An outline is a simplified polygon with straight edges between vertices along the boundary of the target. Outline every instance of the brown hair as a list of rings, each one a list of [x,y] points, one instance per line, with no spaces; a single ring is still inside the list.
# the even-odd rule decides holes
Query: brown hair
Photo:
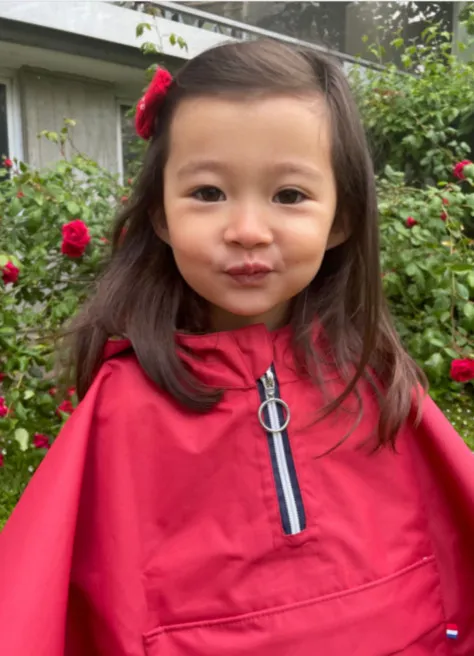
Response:
[[[176,330],[201,331],[206,330],[206,307],[183,280],[176,266],[170,247],[158,238],[149,217],[163,212],[163,171],[167,156],[169,129],[177,105],[184,99],[218,94],[239,97],[255,94],[321,94],[330,112],[332,135],[332,156],[338,199],[335,221],[344,223],[350,236],[344,244],[327,252],[319,272],[310,285],[294,299],[291,319],[297,358],[316,383],[320,382],[318,356],[310,334],[316,316],[329,343],[331,357],[347,384],[344,393],[327,404],[323,416],[338,408],[357,388],[358,383],[371,369],[383,386],[383,395],[379,391],[380,413],[378,444],[395,444],[396,434],[410,412],[413,390],[426,385],[423,374],[402,348],[391,321],[383,295],[379,259],[379,231],[374,174],[363,128],[345,75],[337,61],[314,49],[288,46],[269,40],[240,43],[231,43],[208,50],[186,63],[176,76],[163,103],[133,196],[115,225],[113,254],[95,293],[71,328],[74,339],[72,354],[79,398],[83,397],[99,368],[105,343],[110,336],[125,336],[130,339],[139,362],[148,376],[185,406],[198,411],[207,411],[219,400],[221,392],[204,386],[187,372],[176,350],[174,334]],[[128,229],[122,244],[121,236],[124,226]]]

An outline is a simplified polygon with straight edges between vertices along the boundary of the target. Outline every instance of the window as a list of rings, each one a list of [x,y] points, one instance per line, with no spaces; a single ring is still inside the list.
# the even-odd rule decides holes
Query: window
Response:
[[[0,159],[3,157],[23,159],[23,145],[21,125],[21,115],[18,84],[15,71],[4,69],[0,69]]]
[[[141,163],[144,146],[144,142],[138,137],[135,130],[134,115],[134,105],[121,103],[119,106],[119,123],[120,129],[119,140],[120,166],[124,181],[125,183],[128,178],[133,178],[137,173]]]
[[[0,161],[3,156],[7,157],[10,155],[9,146],[8,132],[7,99],[7,89],[6,84],[0,83]]]
[[[384,46],[386,53],[385,61],[399,61],[399,52],[390,44],[395,35],[402,36],[407,43],[420,36],[423,30],[430,25],[441,23],[441,29],[452,31],[455,5],[464,3],[449,2],[401,1],[367,1],[353,0],[306,2],[230,1],[208,2],[204,0],[182,0],[179,4],[217,16],[216,21],[221,17],[315,44],[319,44],[352,56],[360,55],[367,59],[374,58],[361,38],[368,35],[369,43],[378,43]],[[183,22],[194,20],[195,27],[201,18],[188,16],[181,14]],[[174,11],[175,16],[179,16],[179,9]]]

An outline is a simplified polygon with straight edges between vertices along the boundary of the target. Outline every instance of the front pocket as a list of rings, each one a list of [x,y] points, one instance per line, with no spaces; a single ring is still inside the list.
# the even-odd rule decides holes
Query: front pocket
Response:
[[[157,628],[144,636],[145,651],[148,656],[392,656],[399,654],[406,656],[448,656],[446,627],[441,606],[439,584],[434,558],[430,557],[390,576],[357,588],[319,598],[233,617]]]

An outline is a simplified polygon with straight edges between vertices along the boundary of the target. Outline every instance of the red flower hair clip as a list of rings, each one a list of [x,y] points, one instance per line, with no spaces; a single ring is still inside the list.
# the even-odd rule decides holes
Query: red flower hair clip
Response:
[[[146,141],[152,138],[155,119],[158,111],[165,97],[169,87],[173,80],[171,74],[166,70],[162,68],[158,68],[145,94],[138,102],[135,119],[135,125],[137,134]]]

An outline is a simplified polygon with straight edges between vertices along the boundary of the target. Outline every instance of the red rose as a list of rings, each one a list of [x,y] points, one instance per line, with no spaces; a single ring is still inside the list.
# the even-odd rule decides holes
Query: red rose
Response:
[[[3,278],[4,284],[12,283],[16,283],[18,279],[19,275],[19,270],[10,260],[4,267],[2,271]]]
[[[460,180],[465,180],[464,169],[467,166],[472,164],[473,163],[469,160],[464,160],[462,161],[457,163],[453,168],[453,175]]]
[[[444,210],[442,213],[441,211],[440,217],[442,221],[446,221],[448,217],[447,213]]]
[[[24,197],[24,193],[21,191],[20,190],[17,194],[17,198],[20,199]]]
[[[57,388],[55,387],[54,387],[49,390],[49,394],[53,397],[56,396],[57,392]]]
[[[408,217],[406,221],[406,225],[408,228],[412,228],[414,226],[418,224],[418,220],[417,222],[413,217]]]
[[[467,358],[463,359],[459,359],[451,361],[451,368],[450,372],[451,378],[457,382],[467,382],[474,379],[474,359]]]
[[[50,445],[49,443],[49,439],[46,435],[42,434],[36,433],[33,438],[33,443],[35,447],[35,448],[40,449],[42,448],[49,449]]]
[[[87,226],[83,221],[76,219],[62,226],[63,240],[61,246],[61,252],[66,255],[72,258],[77,258],[83,255],[91,238]]]
[[[126,204],[127,203],[129,199],[128,200],[128,196],[125,195],[121,197],[121,202],[122,204]]]
[[[146,92],[138,103],[135,118],[135,126],[138,136],[145,140],[149,140],[153,136],[155,119],[160,108],[167,93],[168,88],[173,80],[171,74],[166,70],[162,68],[158,68],[155,73],[151,82]]]
[[[6,406],[5,399],[4,397],[0,397],[0,417],[3,417],[7,416],[8,412],[8,407]]]
[[[4,166],[7,168],[11,168],[13,167],[13,163],[11,159],[7,158],[4,161]]]
[[[71,397],[76,393],[76,388],[74,387],[69,387],[67,391],[68,396]]]
[[[0,468],[4,466],[4,458],[2,453],[0,453]]]
[[[64,400],[58,407],[56,413],[57,413],[59,417],[61,417],[61,413],[70,414],[74,411],[74,408],[71,401],[69,400]]]
[[[1,373],[0,371],[0,383],[5,379],[6,375],[5,373]]]
[[[446,198],[442,198],[442,204],[446,206],[450,205],[449,204],[449,200]]]
[[[133,182],[132,178],[128,178],[127,182],[130,187],[133,183]]]
[[[101,237],[100,240],[102,243],[107,244],[109,243],[109,240],[107,238],[103,237]]]

